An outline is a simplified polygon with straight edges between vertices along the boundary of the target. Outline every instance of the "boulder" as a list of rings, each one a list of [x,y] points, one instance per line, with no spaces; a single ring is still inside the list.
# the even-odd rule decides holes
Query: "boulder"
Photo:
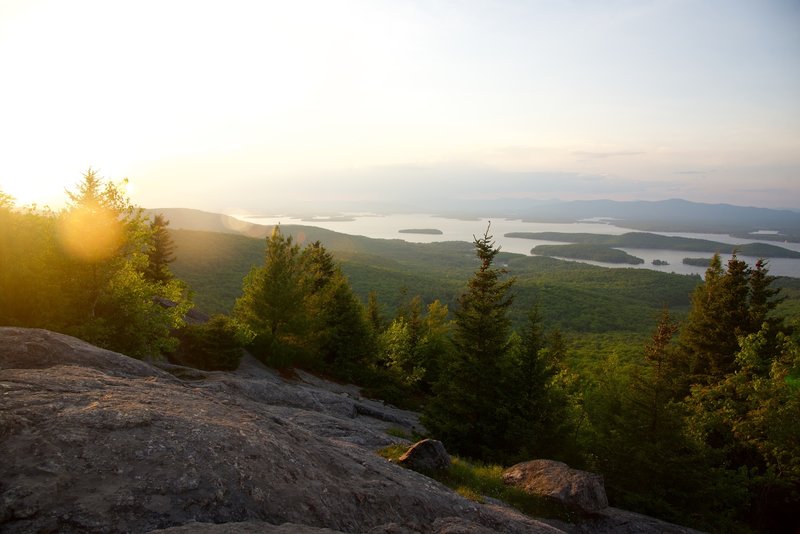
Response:
[[[551,498],[565,505],[579,510],[586,513],[596,513],[608,507],[608,500],[606,494],[602,475],[570,468],[566,463],[550,460],[540,459],[516,464],[503,472],[504,483],[518,487],[532,494]]]
[[[398,463],[403,466],[418,471],[428,471],[445,470],[449,468],[451,463],[451,459],[444,446],[440,441],[431,439],[425,439],[416,443],[412,446],[398,459]]]
[[[145,532],[178,527],[177,532],[327,532],[426,533],[499,531],[512,533],[561,532],[543,523],[496,506],[476,504],[431,479],[382,459],[369,448],[380,442],[381,429],[398,424],[362,415],[353,407],[368,401],[320,384],[289,382],[267,369],[248,361],[242,374],[214,372],[185,381],[140,361],[97,348],[70,337],[39,330],[0,327],[0,503],[0,531],[6,533],[39,532]],[[387,413],[386,419],[414,418],[390,407],[370,406]]]

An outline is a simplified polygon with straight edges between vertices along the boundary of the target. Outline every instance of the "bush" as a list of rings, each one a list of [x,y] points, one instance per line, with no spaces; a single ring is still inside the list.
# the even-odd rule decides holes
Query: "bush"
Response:
[[[181,330],[179,334],[180,344],[178,351],[170,358],[176,363],[206,370],[218,370],[229,371],[237,369],[242,358],[246,335],[242,327],[235,320],[223,315],[215,315],[206,324],[196,325],[190,325]]]

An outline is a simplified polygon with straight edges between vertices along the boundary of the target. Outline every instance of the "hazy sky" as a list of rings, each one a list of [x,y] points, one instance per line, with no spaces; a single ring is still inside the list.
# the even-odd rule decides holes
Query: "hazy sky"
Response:
[[[54,202],[90,165],[112,180],[129,176],[133,201],[148,207],[180,206],[219,210],[287,211],[298,197],[322,205],[339,200],[408,202],[415,195],[452,199],[497,197],[655,199],[678,197],[699,201],[800,208],[800,0],[479,1],[389,0],[252,1],[0,0],[0,187],[22,202]]]

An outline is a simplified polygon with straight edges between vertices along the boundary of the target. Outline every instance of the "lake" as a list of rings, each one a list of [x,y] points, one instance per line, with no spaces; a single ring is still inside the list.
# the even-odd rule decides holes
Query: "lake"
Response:
[[[473,241],[473,236],[483,234],[489,224],[489,218],[469,220],[447,218],[425,214],[395,214],[389,215],[351,214],[346,216],[334,218],[301,218],[286,216],[252,217],[238,217],[249,222],[268,225],[279,224],[296,224],[320,227],[342,233],[382,239],[400,239],[410,242],[425,243],[447,241]],[[637,231],[613,225],[607,221],[586,221],[571,223],[551,223],[525,222],[515,219],[492,218],[490,232],[503,251],[529,255],[532,248],[540,244],[558,244],[558,242],[503,237],[508,232],[555,232],[608,234],[616,235]],[[644,268],[658,271],[685,274],[704,274],[705,268],[681,264],[683,257],[710,257],[711,253],[622,248],[628,253],[643,259],[645,263],[640,265],[612,264],[580,260],[585,263],[614,268]],[[712,240],[733,245],[755,242],[762,242],[780,246],[800,252],[800,243],[782,243],[757,239],[758,235],[749,240],[737,238],[722,234],[651,232],[663,235]],[[773,258],[769,260],[770,273],[779,276],[800,277],[800,259]],[[443,233],[435,235],[399,233],[400,229],[438,229]],[[670,265],[654,266],[651,262],[655,259],[667,261]],[[752,266],[758,258],[739,256]]]

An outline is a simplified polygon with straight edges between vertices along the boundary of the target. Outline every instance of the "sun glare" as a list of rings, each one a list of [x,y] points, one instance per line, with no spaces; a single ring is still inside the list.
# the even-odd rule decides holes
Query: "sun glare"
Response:
[[[60,240],[65,250],[75,258],[92,263],[107,259],[114,255],[122,242],[122,225],[112,212],[97,207],[93,209],[84,208],[76,210],[63,220],[59,229]]]

